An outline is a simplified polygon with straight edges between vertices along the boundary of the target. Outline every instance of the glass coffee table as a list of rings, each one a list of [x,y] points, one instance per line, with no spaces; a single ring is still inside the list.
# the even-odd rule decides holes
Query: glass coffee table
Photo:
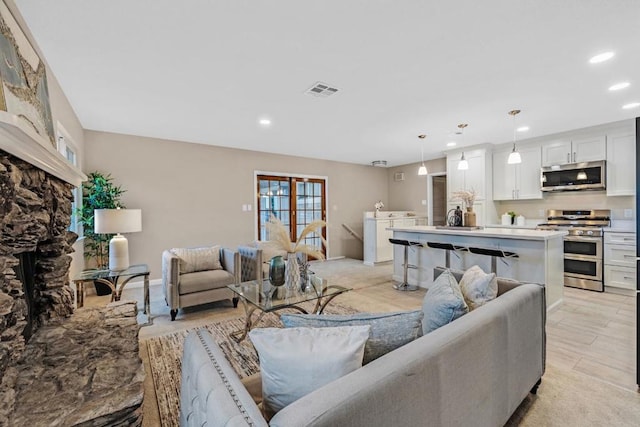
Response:
[[[237,342],[244,340],[249,332],[262,318],[264,314],[284,309],[293,309],[305,314],[311,313],[316,314],[322,314],[327,305],[337,296],[351,290],[351,288],[339,286],[327,286],[326,281],[317,277],[313,277],[310,284],[305,291],[287,290],[282,287],[273,287],[268,280],[254,280],[227,286],[241,299],[245,312],[245,325],[243,330],[235,331],[229,335]],[[314,302],[313,310],[307,310],[300,305],[305,302]],[[257,309],[260,313],[254,318]]]

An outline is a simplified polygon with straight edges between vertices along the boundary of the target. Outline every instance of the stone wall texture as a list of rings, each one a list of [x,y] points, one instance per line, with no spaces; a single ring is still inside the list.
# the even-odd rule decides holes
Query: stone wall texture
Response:
[[[69,317],[73,312],[73,292],[69,284],[68,272],[71,261],[72,245],[78,236],[68,230],[72,214],[73,186],[48,174],[32,165],[0,150],[0,382],[3,377],[8,365],[17,361],[25,350],[25,342],[22,333],[26,324],[27,306],[22,284],[12,268],[20,263],[15,255],[25,252],[36,252],[36,258],[33,332],[52,321]]]

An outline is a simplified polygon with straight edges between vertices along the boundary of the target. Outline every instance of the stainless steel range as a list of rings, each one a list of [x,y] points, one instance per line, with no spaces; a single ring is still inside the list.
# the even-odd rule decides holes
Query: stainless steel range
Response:
[[[539,229],[567,229],[569,234],[564,238],[564,285],[579,288],[603,292],[603,227],[610,227],[610,210],[547,210],[547,223],[537,225]]]

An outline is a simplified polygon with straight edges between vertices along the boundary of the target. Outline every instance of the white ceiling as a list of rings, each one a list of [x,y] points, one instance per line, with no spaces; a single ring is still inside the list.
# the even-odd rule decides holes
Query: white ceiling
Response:
[[[391,166],[417,162],[421,158],[418,134],[426,133],[425,159],[441,157],[448,141],[463,142],[460,136],[452,137],[458,123],[469,123],[463,145],[511,142],[514,130],[508,110],[521,108],[516,124],[530,126],[530,131],[517,137],[523,139],[640,116],[640,109],[622,110],[622,104],[640,100],[640,0],[414,0],[410,1],[360,0],[197,1],[193,0],[15,0],[21,12],[84,127],[90,129],[364,164],[383,158]],[[339,93],[323,99],[303,94],[318,80],[339,88]],[[592,66],[587,59],[607,49],[615,51],[614,59]],[[610,85],[623,80],[631,82],[630,88],[614,93],[607,91]],[[261,127],[257,120],[265,115],[273,121],[270,128]]]

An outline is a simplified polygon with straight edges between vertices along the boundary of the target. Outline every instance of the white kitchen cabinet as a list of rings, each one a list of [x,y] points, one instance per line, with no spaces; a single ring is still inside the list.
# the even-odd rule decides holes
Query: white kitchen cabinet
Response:
[[[635,246],[627,245],[621,245],[605,244],[604,257],[605,265],[613,265],[631,267],[635,267],[635,257],[636,259],[635,250]]]
[[[474,190],[476,194],[476,199],[481,200],[486,199],[486,180],[485,173],[487,169],[485,160],[486,150],[471,150],[465,153],[465,158],[469,164],[468,170],[458,170],[458,164],[462,155],[459,153],[447,157],[447,184],[449,197],[453,191],[466,190]]]
[[[364,255],[364,264],[368,265],[372,265],[393,260],[393,246],[389,241],[394,232],[386,229],[390,227],[397,227],[412,226],[416,225],[416,217],[389,217],[387,218],[364,218]]]
[[[636,290],[636,234],[632,232],[605,232],[604,239],[604,280],[605,290],[608,288],[618,288],[632,290]]]
[[[633,232],[618,232],[616,231],[612,232],[606,231],[604,235],[604,244],[625,245],[631,245],[635,247],[636,243],[636,234]]]
[[[542,145],[542,166],[550,166],[571,163],[595,161],[606,159],[606,138],[604,134],[596,134],[598,135],[579,136],[555,140],[547,142]]]
[[[635,162],[636,158],[635,135],[632,128],[630,130],[613,133],[607,135],[607,175],[606,188],[607,196],[634,196],[636,193],[636,166]]]
[[[521,155],[522,163],[518,164],[508,164],[507,161],[511,150],[497,152],[493,153],[493,200],[512,200],[517,199],[521,200],[542,198],[542,192],[540,188],[541,150],[539,146],[524,147],[517,148]]]
[[[636,290],[636,269],[633,267],[624,267],[612,265],[605,265],[604,271],[605,281],[605,287],[609,287],[627,289],[632,290]]]
[[[461,171],[457,169],[461,156],[461,151],[452,152],[447,154],[447,204],[449,208],[459,205],[462,209],[464,207],[461,201],[453,200],[453,192],[461,190],[474,190],[476,194],[476,199],[474,207],[476,214],[478,225],[493,223],[497,220],[497,213],[495,205],[493,202],[493,175],[492,168],[493,162],[492,153],[488,146],[476,146],[476,148],[463,151],[469,164],[468,170]]]

